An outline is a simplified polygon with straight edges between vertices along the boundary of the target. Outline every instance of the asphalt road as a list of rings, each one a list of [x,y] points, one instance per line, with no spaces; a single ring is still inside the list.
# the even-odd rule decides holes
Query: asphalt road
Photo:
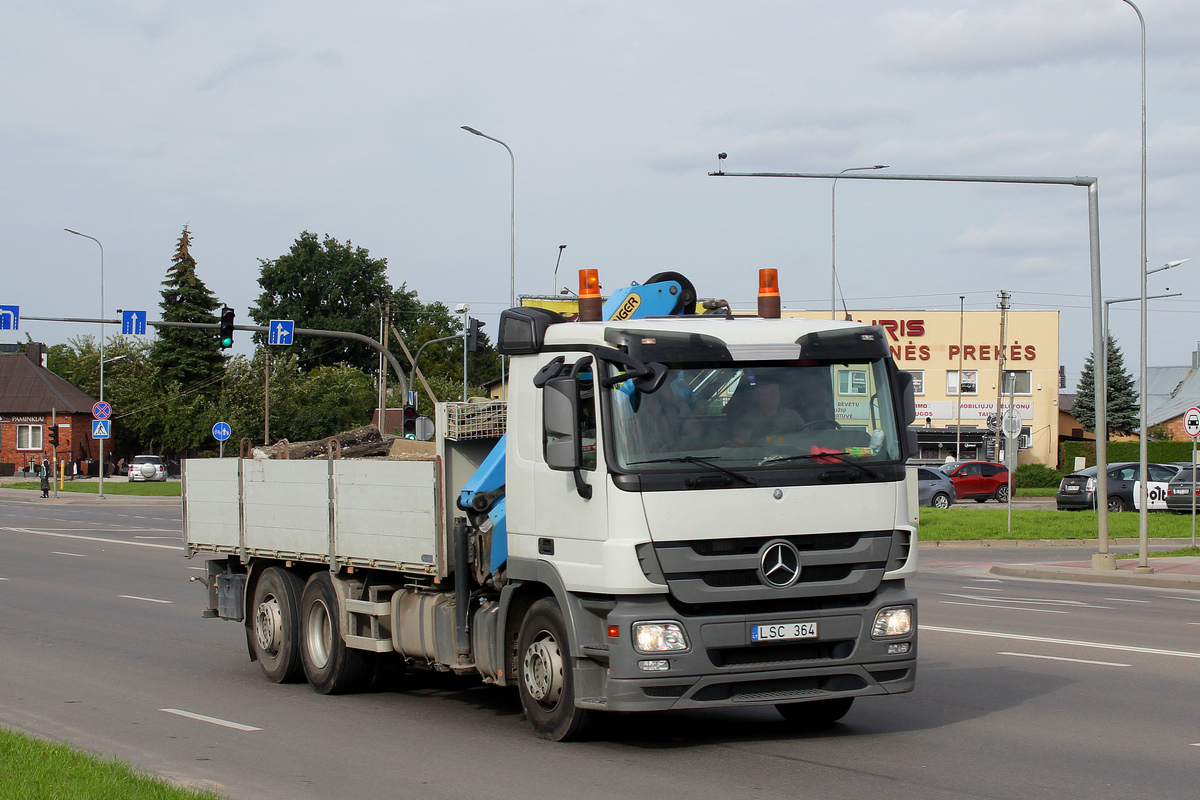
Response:
[[[841,724],[821,734],[795,734],[772,709],[622,715],[609,720],[594,742],[556,745],[533,737],[513,692],[443,676],[416,676],[398,690],[344,697],[321,697],[303,685],[279,686],[267,682],[248,659],[240,625],[198,617],[203,604],[200,564],[181,558],[179,507],[113,503],[70,506],[0,501],[0,724],[67,741],[184,782],[210,786],[236,799],[557,797],[561,798],[787,798],[925,800],[948,798],[1177,798],[1195,796],[1200,752],[1200,592],[999,579],[987,573],[990,563],[1075,558],[1068,548],[922,548],[922,573],[912,584],[922,598],[919,689],[905,696],[860,699]]]

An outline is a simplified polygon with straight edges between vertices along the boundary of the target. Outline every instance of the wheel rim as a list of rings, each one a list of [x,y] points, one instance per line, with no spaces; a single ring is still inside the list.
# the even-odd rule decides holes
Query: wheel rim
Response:
[[[1113,511],[1118,512],[1123,510],[1123,505],[1122,501],[1118,498],[1113,498],[1108,501],[1108,507],[1109,511]]]
[[[324,601],[318,599],[311,604],[308,611],[306,629],[306,648],[312,665],[319,670],[327,665],[332,645],[332,622],[329,610]]]
[[[949,503],[948,497],[944,495],[939,495],[934,498],[933,505],[938,508],[944,508],[948,507]]]
[[[563,662],[561,650],[556,640],[549,632],[544,631],[527,647],[523,660],[523,681],[528,694],[539,703],[551,707],[557,704],[563,693]]]
[[[1008,497],[1008,491],[1007,487],[1001,487],[998,491],[998,498],[1000,502],[1005,502]]]
[[[258,606],[256,613],[255,630],[258,645],[261,650],[273,656],[278,653],[283,634],[282,614],[278,598],[272,594],[268,594]]]

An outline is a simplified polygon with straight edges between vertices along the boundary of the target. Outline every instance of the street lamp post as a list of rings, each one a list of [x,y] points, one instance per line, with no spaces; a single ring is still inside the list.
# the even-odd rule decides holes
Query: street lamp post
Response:
[[[101,314],[99,348],[99,401],[104,400],[104,306],[104,253],[103,246],[99,239],[72,229],[64,228],[66,232],[89,239],[97,243],[100,250],[100,298]],[[104,438],[98,440],[99,454],[99,474],[98,497],[104,499],[104,481],[105,473]]]
[[[836,193],[837,177],[832,180],[831,195],[831,319],[836,319],[836,202]],[[852,171],[887,169],[889,165],[874,165],[869,166],[849,168],[839,171],[839,176]]]
[[[552,296],[558,294],[557,279],[557,272],[560,264],[563,251],[567,245],[563,244],[558,247],[558,256],[556,260],[556,264],[553,275],[553,279]]]
[[[473,134],[497,143],[504,147],[510,156],[511,171],[510,176],[510,294],[509,307],[516,307],[515,296],[515,157],[510,147],[504,142],[469,126],[463,125],[462,129]],[[506,388],[507,376],[504,366],[504,357],[502,357],[502,387],[501,394],[507,400],[507,392]]]

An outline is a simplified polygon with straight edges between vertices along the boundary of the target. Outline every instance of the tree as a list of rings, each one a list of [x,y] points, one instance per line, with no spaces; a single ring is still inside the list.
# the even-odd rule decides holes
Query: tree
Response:
[[[261,273],[258,282],[263,291],[249,313],[258,325],[267,325],[271,319],[292,319],[297,327],[354,332],[374,339],[378,337],[378,313],[391,298],[397,306],[410,299],[415,303],[415,293],[394,292],[386,277],[386,259],[373,259],[365,248],[356,248],[348,240],[344,245],[327,234],[321,242],[315,234],[305,231],[293,244],[288,253],[273,260],[260,259]],[[297,354],[301,371],[344,363],[371,374],[377,370],[377,354],[368,346],[343,340],[299,336],[288,349]]]
[[[1133,387],[1133,381],[1125,367],[1121,349],[1109,335],[1107,342],[1107,375],[1106,420],[1109,434],[1129,435],[1139,429],[1139,398]],[[1086,430],[1095,431],[1095,378],[1094,353],[1087,357],[1077,388],[1077,395],[1071,410],[1072,415],[1081,422]]]
[[[168,327],[159,329],[151,355],[152,360],[165,384],[173,382],[185,389],[197,389],[204,397],[215,398],[219,392],[219,381],[224,371],[224,362],[215,333],[207,330]],[[190,253],[191,236],[185,224],[178,243],[172,266],[168,269],[160,305],[164,322],[214,323],[218,322],[215,312],[220,302],[196,274],[196,262]]]

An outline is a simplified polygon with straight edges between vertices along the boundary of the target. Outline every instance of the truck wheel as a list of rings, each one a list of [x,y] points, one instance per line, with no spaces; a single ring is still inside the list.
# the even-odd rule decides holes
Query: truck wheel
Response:
[[[576,708],[572,669],[565,626],[561,610],[553,598],[544,598],[531,606],[522,623],[519,639],[519,690],[524,711],[538,736],[555,741],[568,741],[581,738],[590,718],[589,710]]]
[[[777,711],[788,721],[805,730],[817,730],[829,727],[843,717],[850,710],[854,697],[845,697],[807,702],[776,704]]]
[[[278,567],[270,567],[262,573],[256,585],[251,608],[254,652],[265,676],[276,683],[291,683],[303,680],[303,665],[301,661],[299,615],[301,594],[304,587],[303,582],[293,573]]]
[[[309,578],[301,599],[301,646],[304,671],[313,689],[322,694],[343,694],[361,689],[369,676],[369,662],[364,652],[347,647],[342,637],[337,598],[328,572],[318,572]]]

